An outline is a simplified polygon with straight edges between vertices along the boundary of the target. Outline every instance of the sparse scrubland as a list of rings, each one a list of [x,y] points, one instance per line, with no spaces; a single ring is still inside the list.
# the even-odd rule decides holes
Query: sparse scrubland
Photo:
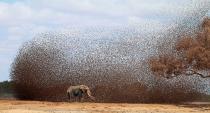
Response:
[[[150,112],[173,113],[210,113],[210,96],[200,92],[191,86],[195,84],[184,84],[187,83],[193,83],[181,78],[186,77],[197,76],[197,79],[209,79],[210,77],[210,33],[210,19],[205,19],[196,35],[190,36],[183,35],[176,43],[174,49],[177,52],[171,53],[165,53],[158,56],[152,57],[149,59],[149,68],[157,78],[151,83],[155,85],[151,91],[146,84],[139,82],[133,82],[127,85],[127,76],[131,73],[127,72],[122,73],[114,71],[111,72],[111,81],[107,82],[102,81],[94,87],[92,87],[93,95],[98,99],[94,102],[101,102],[99,103],[90,103],[86,102],[82,103],[72,102],[74,103],[60,102],[45,102],[48,101],[66,101],[67,97],[65,92],[69,84],[78,84],[76,79],[70,78],[73,76],[65,76],[60,80],[54,71],[59,71],[55,68],[50,67],[56,65],[52,64],[56,62],[63,64],[67,61],[59,59],[63,53],[58,49],[55,48],[47,49],[40,46],[34,45],[27,51],[21,50],[20,54],[16,58],[12,72],[12,82],[8,82],[8,81],[0,83],[1,89],[1,95],[4,99],[3,92],[10,93],[14,93],[17,99],[27,100],[29,101],[9,100],[3,100],[1,97],[0,104],[0,113],[76,113],[128,113],[146,113]],[[95,76],[100,76],[97,74],[107,74],[102,70],[94,70]],[[136,103],[143,102],[151,104],[132,104],[119,103],[120,102],[129,102]],[[65,65],[62,65],[64,70],[61,73],[67,72],[69,67]],[[180,80],[174,81],[170,81],[179,77]],[[164,81],[174,82],[172,85]],[[95,63],[91,59],[88,63]],[[152,104],[150,103],[165,103],[165,104]],[[179,104],[166,104],[167,103],[175,103],[175,102]],[[93,79],[86,77],[88,81]],[[32,100],[43,100],[41,101],[30,101]],[[111,103],[102,103],[104,102],[113,102]],[[49,69],[54,69],[56,70],[47,70]],[[87,99],[84,101],[91,101]],[[68,75],[73,73],[67,73]],[[74,73],[76,75],[80,73]],[[118,103],[112,103],[117,101]]]
[[[168,4],[167,0],[156,4],[149,0],[147,3],[127,0],[122,2],[115,1],[111,3],[91,1],[86,0],[84,1],[73,1],[67,2],[61,1],[61,4],[56,2],[52,4],[47,1],[41,2],[29,2],[14,1],[0,4],[7,13],[2,13],[3,17],[3,36],[8,36],[8,40],[3,38],[3,43],[8,41],[14,41],[12,46],[6,49],[12,52],[12,48],[16,47],[18,42],[27,39],[20,36],[29,36],[40,31],[53,30],[60,30],[58,31],[52,31],[37,34],[34,38],[23,43],[19,49],[10,68],[10,81],[0,82],[0,113],[157,113],[210,113],[210,17],[204,18],[210,10],[210,4],[209,0],[191,0]],[[76,99],[68,98],[67,87],[76,85],[86,85],[94,98],[92,100],[86,96],[82,102],[75,102]],[[75,91],[70,90],[74,96],[81,96],[85,91],[74,87]],[[144,3],[140,5],[135,3]],[[13,14],[13,10],[17,10]],[[78,25],[76,29],[74,25]]]

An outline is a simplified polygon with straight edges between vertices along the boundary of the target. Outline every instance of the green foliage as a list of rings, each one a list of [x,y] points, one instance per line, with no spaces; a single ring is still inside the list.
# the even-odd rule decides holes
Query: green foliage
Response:
[[[13,88],[11,87],[13,86],[12,83],[13,85],[12,81],[2,81],[4,82],[0,82],[0,93],[11,93]]]

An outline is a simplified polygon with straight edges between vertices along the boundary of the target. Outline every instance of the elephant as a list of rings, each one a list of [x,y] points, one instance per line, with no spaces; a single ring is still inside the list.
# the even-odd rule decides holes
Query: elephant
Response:
[[[76,98],[77,101],[79,98],[79,102],[82,102],[84,100],[84,96],[87,95],[90,99],[95,100],[95,97],[93,97],[90,90],[88,86],[84,85],[78,85],[74,86],[70,86],[67,90],[67,93],[69,101],[71,101],[71,98],[72,96]]]

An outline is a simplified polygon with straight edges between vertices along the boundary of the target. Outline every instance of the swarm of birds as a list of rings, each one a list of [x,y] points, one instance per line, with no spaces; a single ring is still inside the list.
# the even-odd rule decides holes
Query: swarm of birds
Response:
[[[193,3],[191,8],[197,10],[191,10],[191,12],[183,13],[183,18],[179,19],[169,26],[162,27],[162,31],[152,31],[145,34],[141,27],[137,26],[121,26],[90,28],[75,30],[71,30],[68,32],[52,32],[40,34],[30,41],[24,43],[20,49],[12,65],[10,78],[14,81],[14,86],[17,98],[22,99],[60,101],[68,101],[68,97],[66,95],[66,89],[71,85],[83,84],[88,85],[98,102],[176,102],[196,99],[199,98],[202,93],[207,93],[209,86],[207,81],[197,77],[180,76],[172,79],[167,79],[154,76],[148,64],[148,59],[152,56],[157,56],[165,52],[174,52],[173,48],[175,43],[183,33],[192,34],[196,31],[198,31],[202,20],[208,10],[207,4],[201,4]]]

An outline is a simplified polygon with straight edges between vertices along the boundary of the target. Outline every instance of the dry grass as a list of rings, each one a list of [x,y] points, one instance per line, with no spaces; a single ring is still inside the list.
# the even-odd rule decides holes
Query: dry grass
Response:
[[[207,102],[202,105],[201,103],[187,104],[174,105],[164,104],[128,104],[124,103],[119,104],[109,103],[74,103],[54,102],[46,102],[32,101],[28,101],[0,100],[0,113],[157,113],[155,112],[162,113],[209,113],[210,111],[210,106]]]

